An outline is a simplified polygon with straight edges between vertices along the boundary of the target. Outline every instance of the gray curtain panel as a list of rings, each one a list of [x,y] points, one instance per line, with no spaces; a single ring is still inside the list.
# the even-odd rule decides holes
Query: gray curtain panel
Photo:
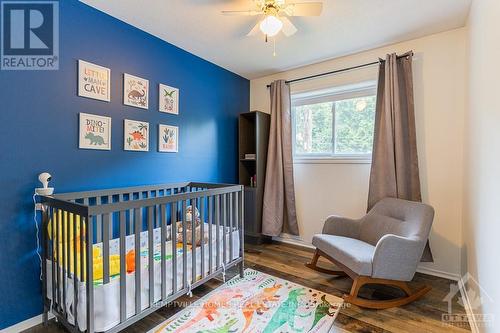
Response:
[[[283,80],[279,80],[272,83],[270,88],[271,100],[271,118],[267,160],[266,176],[264,190],[262,226],[262,234],[270,236],[277,236],[284,232],[295,235],[299,235],[296,213],[293,173],[292,146],[291,113],[290,88],[288,84]]]
[[[380,62],[378,85],[375,126],[373,152],[369,187],[368,204],[369,211],[375,203],[386,197],[398,198],[413,201],[421,201],[421,194],[417,151],[414,106],[412,70],[412,52],[408,53],[398,57],[395,53],[387,55],[385,61]],[[422,257],[422,261],[434,261],[428,242]]]

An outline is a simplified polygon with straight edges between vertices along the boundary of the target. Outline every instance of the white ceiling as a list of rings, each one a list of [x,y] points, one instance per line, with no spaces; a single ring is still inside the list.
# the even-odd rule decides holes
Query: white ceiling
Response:
[[[466,21],[471,0],[323,0],[324,6],[322,15],[318,17],[294,17],[290,20],[300,29],[295,35],[287,38],[280,34],[277,38],[277,56],[273,57],[273,43],[265,43],[262,35],[255,37],[245,37],[259,17],[235,16],[224,16],[220,14],[221,10],[253,9],[251,0],[81,0],[81,1],[211,62],[250,79],[329,59],[336,57],[464,26]]]

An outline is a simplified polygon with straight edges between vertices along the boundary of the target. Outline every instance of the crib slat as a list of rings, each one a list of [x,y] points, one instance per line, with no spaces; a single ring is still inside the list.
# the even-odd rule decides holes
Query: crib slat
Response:
[[[129,212],[129,224],[128,229],[130,234],[134,233],[131,231],[134,230],[133,223],[134,210],[132,209],[130,209]],[[134,193],[129,193],[129,201],[132,201],[134,196]]]
[[[205,244],[204,230],[205,218],[205,197],[201,197],[200,200],[200,232],[201,254],[201,278],[203,279],[205,276],[205,248],[204,250]]]
[[[136,314],[139,314],[141,310],[141,264],[140,241],[140,233],[142,229],[142,219],[141,208],[137,208],[139,209],[134,209],[135,241],[135,308]]]
[[[57,212],[54,208],[50,208],[51,214],[52,220],[51,218],[52,246],[51,250],[52,274],[52,300],[57,306],[56,283],[57,280],[56,269],[58,263],[57,242],[56,232],[57,230],[57,220],[56,216]]]
[[[244,190],[242,187],[239,193],[239,199],[240,199],[238,204],[239,208],[239,257],[242,258],[244,257],[244,203]],[[240,264],[240,277],[244,278],[244,264],[242,261]]]
[[[233,236],[232,238],[233,230],[233,225],[234,215],[232,215],[236,212],[234,208],[233,210],[234,204],[234,193],[229,193],[229,261],[230,263],[233,259]]]
[[[162,287],[161,294],[161,300],[165,300],[167,295],[166,294],[166,234],[167,230],[166,225],[166,205],[160,205],[160,216],[159,221],[161,229],[161,256],[160,260],[161,266],[161,283]]]
[[[111,240],[115,238],[114,236],[113,229],[114,222],[113,213],[115,212],[111,212],[110,215],[110,219],[109,226],[108,231],[109,229],[109,239]],[[109,195],[108,197],[107,195],[107,202],[108,204],[112,204],[113,202],[113,196]]]
[[[192,255],[191,253],[192,259],[191,285],[192,283],[193,285],[196,281],[196,249],[197,245],[196,236],[196,217],[197,201],[194,197],[191,201],[192,210],[191,217],[191,237]]]
[[[127,278],[126,271],[126,211],[120,211],[120,221],[119,219],[120,227],[120,322],[124,322],[126,319],[126,282]]]
[[[109,265],[110,253],[109,245],[110,233],[110,214],[103,214],[102,219],[102,224],[103,228],[102,232],[103,260],[103,284],[108,284],[110,280],[110,269]]]
[[[73,228],[73,252],[72,250],[73,256],[73,283],[74,291],[73,289],[74,296],[73,315],[75,319],[75,326],[78,327],[78,321],[77,323],[78,315],[77,311],[78,305],[78,283],[77,272],[78,268],[77,251],[78,244],[77,223],[77,215],[71,214],[72,219],[71,220]]]
[[[85,282],[84,273],[85,275],[85,250],[86,250],[84,246],[86,237],[85,236],[85,220],[83,216],[80,216],[80,251],[79,255],[80,269],[80,280],[82,283]]]
[[[93,224],[92,219],[89,215],[87,226],[86,262],[87,276],[86,282],[87,298],[87,332],[94,332],[94,302],[93,279]]]
[[[213,198],[214,197],[210,196],[207,198],[208,202],[208,230],[209,236],[208,234],[209,240],[208,239],[209,244],[209,274],[212,274],[213,270],[213,261],[212,240],[212,234],[213,214]]]
[[[173,277],[172,284],[172,292],[174,295],[177,291],[177,207],[178,203],[176,202],[171,203],[171,228],[172,262],[172,273]]]
[[[221,264],[220,251],[220,195],[216,195],[218,196],[215,196],[215,212],[216,232],[216,270],[218,270]]]
[[[56,277],[57,297],[57,304],[58,308],[62,310],[61,296],[61,269],[62,255],[62,251],[60,242],[61,242],[60,236],[62,236],[62,232],[61,229],[62,225],[61,216],[61,210],[57,209],[56,214],[56,247],[57,267],[56,265],[57,273]]]
[[[240,235],[239,236],[240,227],[239,229],[240,213],[239,200],[240,194],[239,192],[235,192],[235,202],[234,200],[235,208],[235,212],[234,217],[235,215],[235,221],[234,232],[236,232],[238,236],[238,240]],[[239,257],[239,251],[238,254],[236,258]],[[231,254],[233,257],[234,258],[233,254]],[[233,250],[234,252],[234,247]]]
[[[95,216],[96,222],[96,241],[97,243],[102,242],[102,216],[103,215],[99,214]],[[101,196],[97,196],[96,199],[96,205],[98,206],[102,204],[102,200]]]
[[[148,255],[149,265],[148,263],[149,269],[149,306],[152,306],[154,302],[154,241],[153,237],[154,217],[154,206],[150,206],[147,208],[148,230]]]
[[[65,225],[64,242],[65,260],[64,260],[63,283],[64,288],[65,292],[64,297],[64,303],[65,315],[67,319],[69,310],[66,305],[67,296],[68,292],[67,287],[68,289],[68,280],[70,277],[70,237],[71,223],[69,219],[69,215],[67,211],[64,211],[63,213]]]
[[[187,206],[186,200],[183,200],[182,203],[182,228],[183,242],[182,246],[183,250],[183,288],[187,288],[187,238],[186,240],[187,234],[186,228],[187,226],[187,210],[186,206]]]
[[[221,209],[222,215],[222,219],[223,229],[222,227],[223,233],[223,262],[225,266],[227,262],[227,245],[226,236],[227,216],[227,195],[223,193],[222,198],[222,205]]]
[[[66,243],[67,229],[67,222],[66,217],[67,219],[66,211],[61,211],[60,209],[60,214],[59,218],[62,224],[61,229],[61,240],[62,242],[61,246],[62,258],[61,263],[61,267],[62,275],[61,273],[62,295],[62,301],[61,305],[63,316],[67,317],[66,304],[66,262],[67,258],[66,254],[66,250],[67,241]]]

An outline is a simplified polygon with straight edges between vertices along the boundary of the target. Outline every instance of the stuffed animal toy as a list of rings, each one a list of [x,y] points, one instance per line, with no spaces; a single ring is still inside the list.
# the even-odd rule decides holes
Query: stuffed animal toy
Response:
[[[192,221],[193,211],[192,206],[188,206],[186,209],[186,244],[200,246],[202,242],[201,231],[201,223],[200,215],[199,211],[197,207],[195,207],[195,223],[194,221],[195,229],[195,242],[193,242],[192,235],[192,231],[193,225]],[[177,241],[182,244],[183,240],[183,222],[179,221],[176,225],[177,235]],[[203,242],[206,243],[208,239],[207,227],[205,227],[203,238]]]

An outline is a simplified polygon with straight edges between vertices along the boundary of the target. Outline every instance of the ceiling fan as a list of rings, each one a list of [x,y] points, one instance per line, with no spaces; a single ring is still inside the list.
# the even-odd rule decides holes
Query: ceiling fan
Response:
[[[254,0],[256,8],[252,10],[236,11],[222,11],[222,14],[229,15],[263,16],[262,17],[246,36],[254,36],[260,31],[264,34],[267,42],[268,37],[276,36],[281,30],[286,37],[291,36],[297,32],[297,29],[288,18],[294,16],[318,16],[321,14],[323,5],[322,2],[295,2],[283,0]]]

